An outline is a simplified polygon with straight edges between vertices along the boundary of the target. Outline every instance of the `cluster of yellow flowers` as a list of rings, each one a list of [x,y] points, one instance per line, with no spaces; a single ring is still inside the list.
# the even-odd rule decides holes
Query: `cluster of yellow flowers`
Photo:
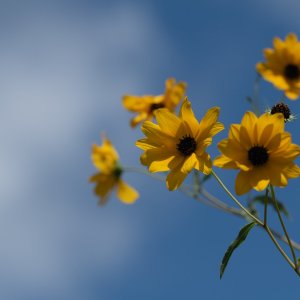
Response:
[[[213,165],[222,168],[239,170],[235,184],[235,191],[238,196],[249,192],[252,188],[258,191],[266,189],[268,185],[283,187],[287,185],[288,179],[300,177],[300,168],[293,162],[300,154],[300,147],[292,142],[291,135],[284,129],[286,121],[290,119],[291,114],[287,105],[283,103],[278,103],[269,111],[259,116],[250,111],[246,112],[242,119],[240,124],[231,124],[227,138],[219,142],[218,147],[221,155],[212,162],[210,155],[206,151],[214,136],[225,128],[219,120],[220,107],[214,107],[208,110],[199,122],[195,116],[190,103],[185,95],[186,91],[186,84],[171,78],[167,80],[164,94],[156,96],[151,95],[139,96],[127,95],[123,97],[123,104],[126,109],[137,114],[131,121],[132,128],[142,122],[141,129],[146,138],[138,140],[135,145],[144,151],[140,159],[142,164],[148,167],[150,172],[168,172],[166,182],[168,190],[176,190],[182,183],[191,170],[195,169],[207,175],[211,173]],[[258,72],[264,79],[273,83],[275,87],[284,91],[286,97],[293,100],[299,97],[300,91],[300,44],[295,34],[289,34],[284,41],[274,38],[274,49],[265,49],[266,62],[258,63],[256,67]],[[90,181],[96,183],[95,193],[99,196],[101,204],[105,203],[111,191],[116,187],[118,198],[125,203],[132,203],[138,198],[138,193],[122,181],[122,167],[119,162],[118,154],[108,139],[104,137],[103,146],[94,145],[92,151],[92,160],[99,173],[91,177]],[[174,110],[183,99],[178,116]],[[154,117],[157,123],[151,122]]]

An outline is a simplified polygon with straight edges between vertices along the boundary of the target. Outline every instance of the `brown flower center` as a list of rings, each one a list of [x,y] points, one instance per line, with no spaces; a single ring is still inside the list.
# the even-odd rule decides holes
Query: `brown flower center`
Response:
[[[298,66],[294,64],[287,64],[284,70],[284,76],[289,80],[296,80],[300,78],[300,70]]]
[[[116,165],[115,169],[113,170],[113,174],[117,180],[118,179],[121,177],[121,176],[123,172],[123,169],[120,167],[122,166]]]
[[[152,103],[150,107],[150,112],[152,112],[156,110],[156,109],[163,108],[165,107],[164,103],[160,102],[161,103]]]
[[[195,151],[197,147],[197,143],[194,138],[188,135],[182,137],[177,145],[177,150],[182,154],[185,156],[188,156],[195,152]]]
[[[282,113],[284,116],[285,121],[289,120],[289,119],[291,115],[290,109],[289,109],[288,105],[287,105],[283,103],[279,103],[275,105],[274,105],[271,110],[271,114],[280,113]]]
[[[262,146],[254,146],[248,150],[248,159],[252,164],[254,166],[259,166],[263,165],[268,161],[269,157],[269,155],[266,148]]]

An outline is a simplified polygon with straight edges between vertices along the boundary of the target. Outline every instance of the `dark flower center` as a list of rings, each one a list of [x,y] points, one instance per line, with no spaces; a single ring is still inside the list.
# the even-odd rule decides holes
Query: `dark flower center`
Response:
[[[290,109],[289,108],[286,104],[282,103],[277,103],[279,104],[274,105],[271,110],[271,114],[280,113],[282,113],[284,116],[285,121],[289,119],[291,115]]]
[[[195,152],[195,151],[197,147],[197,143],[194,138],[188,135],[182,137],[177,145],[177,150],[183,154],[184,156],[188,156]]]
[[[150,112],[152,112],[157,109],[162,108],[166,107],[165,106],[164,103],[160,102],[162,103],[152,103],[150,107]]]
[[[114,175],[116,179],[119,179],[121,176],[123,172],[123,169],[119,166],[117,165],[113,171],[113,175]]]
[[[284,76],[289,80],[296,80],[300,78],[300,70],[298,66],[294,64],[289,64],[285,67],[284,72]]]
[[[248,150],[248,158],[251,163],[255,166],[259,166],[263,165],[268,161],[269,157],[269,155],[266,148],[262,146],[255,146]]]

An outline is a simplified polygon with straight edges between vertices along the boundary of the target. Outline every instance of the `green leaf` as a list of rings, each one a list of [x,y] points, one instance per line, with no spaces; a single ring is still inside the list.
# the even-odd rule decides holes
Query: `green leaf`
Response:
[[[284,204],[277,199],[276,200],[277,204],[280,211],[287,217],[289,217],[289,213]],[[259,203],[264,204],[265,202],[265,196],[263,195],[258,195],[260,196],[256,196],[253,200],[252,198],[252,203],[258,202]],[[271,205],[276,211],[276,208],[272,199],[270,195],[268,198],[268,205]]]
[[[231,244],[228,248],[223,258],[220,268],[220,279],[221,279],[228,263],[231,256],[234,250],[238,247],[244,242],[250,231],[256,224],[256,222],[252,222],[243,227],[240,231],[237,237]]]

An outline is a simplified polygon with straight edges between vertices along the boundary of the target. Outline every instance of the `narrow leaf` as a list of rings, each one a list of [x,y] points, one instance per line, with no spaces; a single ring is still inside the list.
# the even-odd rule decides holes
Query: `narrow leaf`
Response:
[[[240,231],[237,237],[231,244],[228,248],[223,258],[220,268],[220,279],[221,279],[228,263],[231,256],[234,250],[242,244],[245,240],[247,236],[250,231],[256,224],[255,222],[252,222],[243,227]]]

